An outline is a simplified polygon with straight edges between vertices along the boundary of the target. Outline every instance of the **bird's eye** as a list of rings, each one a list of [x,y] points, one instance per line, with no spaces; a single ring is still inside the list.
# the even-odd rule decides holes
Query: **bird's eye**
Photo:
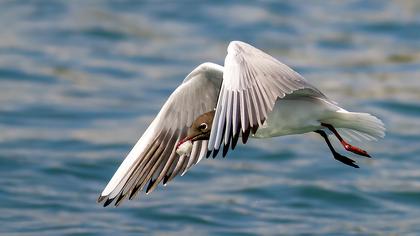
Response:
[[[201,130],[203,130],[207,129],[207,124],[205,123],[201,123],[203,124],[200,124],[198,128]]]

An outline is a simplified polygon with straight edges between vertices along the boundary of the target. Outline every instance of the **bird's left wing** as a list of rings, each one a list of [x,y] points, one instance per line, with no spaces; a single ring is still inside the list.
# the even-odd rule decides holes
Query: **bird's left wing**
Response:
[[[131,199],[137,192],[143,190],[146,186],[146,193],[151,191],[163,180],[164,184],[179,173],[183,173],[193,165],[197,163],[207,152],[207,140],[194,142],[190,156],[185,155],[179,156],[176,152],[176,146],[179,141],[186,136],[188,128],[198,116],[215,108],[216,103],[223,77],[223,67],[212,63],[204,63],[192,71],[183,82],[170,96],[156,117],[122,163],[99,197],[97,202],[104,202],[104,206],[108,205],[116,199],[115,205],[118,205],[127,195]]]
[[[286,94],[290,94],[298,90],[313,96],[325,97],[320,91],[310,84],[299,74],[284,64],[260,50],[248,44],[238,41],[232,41],[227,48],[228,53],[225,59],[223,81],[218,100],[214,117],[208,145],[208,150],[213,152],[213,156],[217,155],[220,146],[223,145],[223,156],[225,155],[230,146],[234,148],[241,134],[244,144],[251,132],[255,133],[258,128],[265,120],[268,114],[273,108],[275,103],[278,98],[283,98]]]

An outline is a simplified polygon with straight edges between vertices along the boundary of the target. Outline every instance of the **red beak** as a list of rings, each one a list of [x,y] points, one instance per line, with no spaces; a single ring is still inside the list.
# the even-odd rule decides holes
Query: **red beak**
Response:
[[[185,139],[180,140],[176,146],[176,151],[180,145],[187,141],[191,140],[193,138],[186,136],[188,137],[183,138]]]

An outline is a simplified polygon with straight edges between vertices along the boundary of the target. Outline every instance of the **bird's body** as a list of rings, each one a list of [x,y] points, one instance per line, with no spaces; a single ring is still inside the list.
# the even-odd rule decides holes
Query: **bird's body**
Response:
[[[321,123],[327,123],[332,125],[336,128],[347,129],[352,129],[353,135],[358,135],[366,129],[364,123],[358,124],[359,121],[364,120],[372,120],[372,122],[376,122],[376,118],[366,113],[361,113],[349,112],[334,103],[323,98],[301,95],[296,96],[292,95],[278,100],[275,105],[273,111],[269,113],[266,121],[257,131],[252,137],[255,138],[267,138],[295,134],[301,134],[310,132],[325,128]]]
[[[252,137],[257,138],[267,138],[295,134],[302,134],[320,129],[322,120],[332,116],[337,112],[338,107],[322,99],[303,95],[303,96],[286,97],[282,99],[277,100],[272,111],[268,115],[267,119]]]
[[[371,140],[385,136],[383,123],[377,118],[366,113],[349,112],[340,107],[297,73],[267,54],[243,42],[233,41],[229,45],[224,67],[213,63],[203,63],[191,72],[168,99],[155,119],[128,155],[102,193],[98,201],[105,201],[104,207],[116,199],[116,206],[127,196],[131,198],[140,190],[152,191],[161,181],[165,184],[179,173],[183,174],[192,166],[200,161],[204,156],[217,155],[219,149],[223,149],[223,157],[230,148],[235,149],[239,136],[245,144],[248,137],[265,138],[294,134],[301,134],[314,131],[320,134],[326,141],[335,159],[354,167],[358,167],[352,160],[337,153],[329,141],[324,130],[332,131],[347,150],[363,156],[369,156],[366,152],[347,143],[339,134],[347,134],[358,139]],[[190,146],[184,145],[177,151],[178,147],[187,141]]]

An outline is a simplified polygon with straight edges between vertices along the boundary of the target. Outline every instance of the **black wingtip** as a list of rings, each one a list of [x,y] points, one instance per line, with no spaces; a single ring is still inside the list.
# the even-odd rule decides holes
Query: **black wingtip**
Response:
[[[213,159],[216,157],[219,151],[219,149],[213,149],[212,155]]]
[[[229,149],[229,143],[228,145],[224,145],[223,148],[222,157],[225,158],[227,153]]]
[[[129,200],[132,200],[135,196],[141,185],[139,184],[137,185],[132,189],[130,194],[129,196]]]
[[[231,144],[231,134],[228,139],[227,145],[226,143],[223,147],[222,157],[225,158],[227,153],[229,150],[229,148]]]
[[[106,207],[112,203],[115,198],[108,198],[104,203],[103,207]]]
[[[234,150],[236,146],[239,139],[240,130],[238,130],[236,134],[233,136],[232,140],[232,144],[231,149]]]
[[[103,201],[106,197],[107,196],[104,196],[100,195],[97,200],[97,203],[99,203]]]
[[[207,158],[209,158],[211,156],[212,152],[212,151],[207,150],[206,157]]]
[[[167,185],[165,184],[169,181],[170,175],[165,175],[163,179],[163,185]]]
[[[240,134],[241,134],[241,123],[239,119],[237,129],[235,133],[232,138],[232,150],[234,150],[238,142]]]
[[[148,184],[147,188],[146,189],[146,193],[147,195],[150,191],[156,180],[151,179]]]
[[[256,125],[252,127],[251,126],[251,130],[252,134],[255,134],[257,131],[259,127],[260,126]]]
[[[242,140],[243,144],[247,144],[246,143],[248,140],[250,132],[250,130],[252,129],[248,128],[245,130],[246,131],[242,133]]]
[[[116,200],[114,205],[116,206],[114,207],[118,207],[122,202],[126,195],[121,194],[117,199],[118,200]]]

